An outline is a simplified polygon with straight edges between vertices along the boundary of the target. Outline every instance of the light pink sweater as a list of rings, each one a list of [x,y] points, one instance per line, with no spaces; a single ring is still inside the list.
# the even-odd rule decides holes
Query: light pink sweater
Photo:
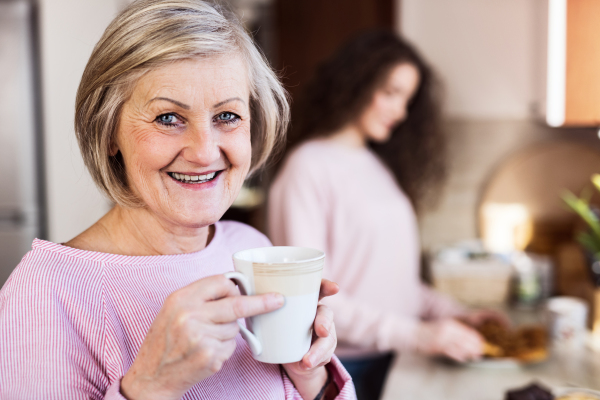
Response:
[[[290,245],[311,247],[324,250],[327,254],[324,276],[340,284],[340,293],[326,301],[334,311],[339,343],[337,355],[351,356],[374,352],[411,350],[414,346],[416,330],[421,319],[432,319],[457,315],[463,311],[457,304],[435,292],[422,283],[419,276],[420,248],[416,216],[409,200],[398,186],[392,174],[371,150],[364,148],[352,148],[327,139],[317,139],[305,143],[291,153],[273,184],[269,197],[269,235],[274,245]]]
[[[133,257],[79,250],[40,240],[34,241],[32,249],[22,260],[0,292],[0,399],[107,399],[124,400],[120,393],[120,380],[132,364],[150,326],[170,293],[201,278],[233,270],[232,254],[240,250],[271,245],[266,237],[250,227],[234,222],[218,222],[212,242],[203,251],[188,254],[140,257]],[[264,364],[254,360],[246,342],[237,335],[235,352],[217,373],[193,386],[182,399],[211,399],[303,400],[279,365]],[[334,358],[328,366],[340,390],[339,400],[352,400],[356,398],[350,376]]]

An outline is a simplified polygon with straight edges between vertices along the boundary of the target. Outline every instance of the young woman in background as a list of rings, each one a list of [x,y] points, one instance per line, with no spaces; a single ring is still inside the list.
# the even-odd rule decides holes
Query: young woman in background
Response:
[[[469,313],[462,307],[423,284],[419,277],[420,257],[419,233],[415,210],[444,176],[444,142],[439,127],[439,111],[435,80],[429,67],[412,47],[392,32],[380,31],[365,34],[350,42],[319,67],[307,91],[299,120],[300,144],[289,155],[274,182],[269,197],[269,234],[274,244],[312,247],[325,250],[327,257],[325,277],[340,283],[340,294],[326,303],[334,310],[340,343],[336,352],[353,377],[359,399],[378,399],[395,352],[414,351],[430,355],[444,355],[460,361],[481,357],[483,346],[482,337],[469,326],[488,316],[485,312]]]

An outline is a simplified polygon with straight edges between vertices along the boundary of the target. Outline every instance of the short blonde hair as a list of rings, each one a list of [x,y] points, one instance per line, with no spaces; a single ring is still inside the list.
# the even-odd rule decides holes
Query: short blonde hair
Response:
[[[139,0],[133,3],[112,21],[95,47],[83,74],[76,97],[75,130],[84,161],[96,184],[115,203],[128,207],[138,207],[143,205],[128,187],[126,170],[120,154],[110,155],[110,148],[118,127],[120,114],[123,105],[130,96],[137,80],[148,71],[171,62],[198,57],[211,57],[234,54],[241,57],[247,65],[250,85],[251,134],[252,152],[251,173],[260,168],[283,140],[289,119],[289,107],[285,91],[264,57],[236,18],[218,7],[199,0]]]

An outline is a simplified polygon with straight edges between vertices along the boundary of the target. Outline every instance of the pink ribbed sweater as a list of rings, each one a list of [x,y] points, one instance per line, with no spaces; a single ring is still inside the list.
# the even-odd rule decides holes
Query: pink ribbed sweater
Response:
[[[419,279],[420,247],[416,216],[409,200],[398,186],[393,175],[369,148],[352,148],[328,139],[316,139],[305,143],[291,153],[274,182],[269,197],[269,236],[274,244],[314,247],[326,251],[324,276],[340,284],[340,293],[326,301],[334,311],[339,341],[338,356],[349,356],[393,350],[409,350],[414,347],[416,330],[420,320],[453,316],[463,311],[456,303],[425,286]]]
[[[250,227],[235,222],[217,222],[214,239],[203,251],[189,254],[142,257],[125,256],[79,250],[37,239],[0,292],[0,399],[124,399],[119,392],[121,378],[131,365],[151,324],[170,293],[201,278],[233,270],[232,254],[240,250],[271,245],[268,239]],[[300,395],[278,365],[264,364],[254,360],[246,343],[238,334],[236,350],[220,371],[191,388],[182,399],[286,399],[301,400]],[[340,391],[338,399],[355,399],[354,389],[349,376],[335,358],[329,366]]]

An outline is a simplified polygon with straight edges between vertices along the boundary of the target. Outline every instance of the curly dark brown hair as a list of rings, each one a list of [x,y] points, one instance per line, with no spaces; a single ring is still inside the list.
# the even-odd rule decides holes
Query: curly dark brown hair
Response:
[[[440,123],[439,84],[431,69],[415,49],[396,34],[390,31],[378,30],[365,33],[350,41],[319,66],[300,102],[296,128],[291,143],[296,144],[312,138],[331,135],[356,118],[370,103],[376,90],[384,83],[391,70],[399,64],[408,63],[416,67],[420,74],[420,85],[408,106],[406,119],[394,128],[390,139],[383,143],[369,143],[370,147],[393,172],[400,186],[418,209],[430,203],[445,177],[445,142]]]

